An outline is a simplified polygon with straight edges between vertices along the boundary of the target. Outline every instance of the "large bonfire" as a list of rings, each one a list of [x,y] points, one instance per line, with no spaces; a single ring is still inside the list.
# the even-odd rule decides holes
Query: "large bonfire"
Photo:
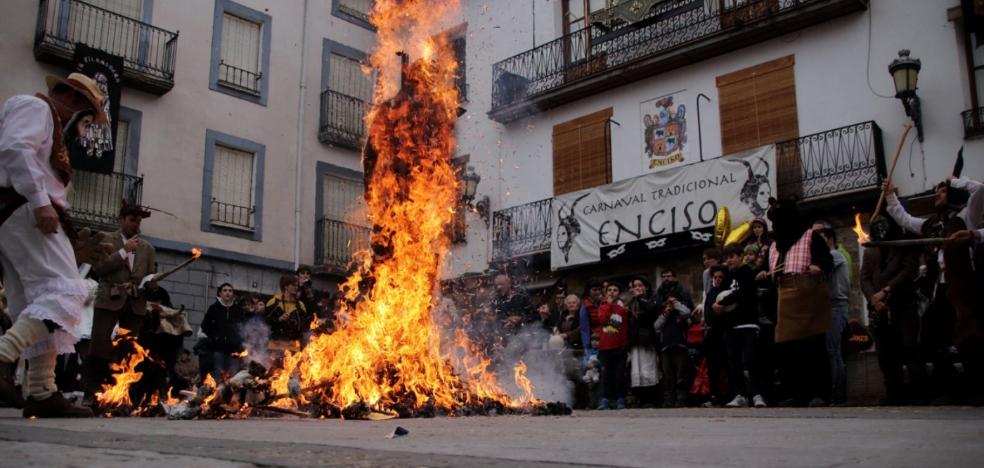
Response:
[[[510,374],[519,390],[512,397],[499,385],[490,360],[481,355],[461,331],[447,331],[434,318],[439,270],[450,245],[448,226],[453,220],[459,186],[451,161],[455,147],[454,126],[458,115],[459,97],[455,81],[458,64],[447,35],[439,32],[453,25],[440,23],[457,17],[459,0],[377,0],[370,19],[377,29],[378,46],[369,62],[377,81],[373,104],[367,115],[368,140],[364,158],[368,215],[373,227],[371,248],[356,255],[355,271],[341,287],[343,299],[335,333],[314,335],[302,350],[286,354],[281,364],[269,374],[270,397],[264,407],[293,411],[316,406],[318,414],[363,417],[368,415],[407,416],[442,414],[478,414],[543,408],[525,375],[526,367],[521,361]]]

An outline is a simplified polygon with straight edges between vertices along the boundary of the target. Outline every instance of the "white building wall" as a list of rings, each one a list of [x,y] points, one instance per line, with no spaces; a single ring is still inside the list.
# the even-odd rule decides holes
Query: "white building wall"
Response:
[[[304,1],[242,0],[236,2],[272,16],[269,74],[262,78],[269,81],[269,95],[266,107],[209,89],[214,2],[201,0],[154,0],[151,24],[179,33],[174,89],[160,97],[124,86],[121,105],[143,112],[137,173],[144,176],[143,203],[176,216],[157,213],[143,223],[143,231],[148,236],[251,255],[284,262],[294,262],[294,209],[301,209],[300,263],[314,262],[316,167],[318,160],[361,171],[358,153],[318,142],[323,37],[369,52],[374,41],[375,33],[332,15],[332,0],[309,0],[307,13],[306,84],[304,91],[303,124],[298,119]],[[206,128],[266,145],[261,242],[201,231],[201,205]],[[0,23],[0,65],[8,72],[0,84],[0,96],[4,98],[17,94],[43,91],[43,77],[48,74],[65,75],[68,70],[35,61],[32,51],[38,7],[37,0],[9,0]],[[295,206],[297,135],[298,126],[302,126],[301,206]]]
[[[640,119],[640,102],[686,88],[692,100],[701,92],[712,99],[701,103],[703,152],[705,159],[721,156],[721,138],[715,77],[787,55],[794,55],[799,135],[806,135],[872,119],[882,128],[886,159],[891,159],[907,118],[898,99],[877,97],[868,87],[866,70],[870,70],[871,87],[881,95],[895,94],[887,66],[901,48],[909,48],[922,62],[918,93],[922,100],[925,142],[912,145],[915,129],[904,147],[894,179],[904,196],[924,191],[949,175],[958,149],[965,145],[965,176],[984,180],[984,141],[964,141],[961,112],[971,107],[962,38],[953,22],[947,20],[947,10],[959,6],[959,0],[872,0],[869,11],[856,13],[605,92],[503,125],[490,120],[492,64],[530,49],[533,17],[521,12],[530,2],[509,0],[510,8],[485,8],[482,2],[466,1],[464,14],[469,24],[468,48],[469,110],[459,125],[459,154],[471,154],[471,163],[482,177],[479,192],[490,196],[493,211],[553,197],[551,132],[553,125],[611,106],[619,126],[612,125],[612,172],[613,182],[642,174],[642,129]],[[486,269],[490,252],[490,233],[475,216],[471,219],[468,245],[457,249],[444,274],[450,277]],[[688,102],[688,142],[697,145],[695,102]],[[548,42],[539,33],[548,22],[537,2],[537,43]],[[869,19],[871,23],[870,62],[868,58]],[[551,0],[555,13],[559,17],[559,2]],[[558,24],[554,38],[560,36]]]

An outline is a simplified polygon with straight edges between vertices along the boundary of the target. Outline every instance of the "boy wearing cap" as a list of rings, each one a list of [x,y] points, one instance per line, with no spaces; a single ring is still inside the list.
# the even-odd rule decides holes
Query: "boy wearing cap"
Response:
[[[23,407],[23,417],[92,417],[90,410],[73,406],[62,397],[55,384],[56,354],[73,352],[79,322],[88,292],[78,273],[76,259],[68,235],[73,234],[60,226],[61,214],[67,206],[66,189],[71,177],[71,166],[63,135],[63,122],[69,122],[76,113],[84,111],[95,112],[97,122],[107,120],[103,110],[104,97],[92,78],[73,72],[65,79],[50,76],[46,79],[49,92],[47,96],[40,94],[14,96],[6,101],[0,114],[0,255],[12,314],[17,316],[17,322],[0,339],[0,398],[17,407]],[[21,356],[31,361],[27,375],[26,400],[16,391],[12,381],[15,363]]]

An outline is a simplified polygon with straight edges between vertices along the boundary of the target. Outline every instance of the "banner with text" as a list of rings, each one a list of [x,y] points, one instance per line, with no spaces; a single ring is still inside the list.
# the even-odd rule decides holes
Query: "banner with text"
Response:
[[[775,149],[772,145],[749,151],[621,181],[604,186],[557,196],[553,201],[551,217],[553,238],[551,242],[551,268],[557,269],[602,261],[610,261],[631,256],[712,242],[715,218],[719,207],[729,208],[732,226],[764,216],[776,184]]]

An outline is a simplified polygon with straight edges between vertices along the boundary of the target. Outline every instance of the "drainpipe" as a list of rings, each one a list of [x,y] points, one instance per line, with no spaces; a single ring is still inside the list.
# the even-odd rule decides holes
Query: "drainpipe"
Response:
[[[294,272],[300,267],[300,261],[301,219],[302,183],[303,163],[303,137],[306,129],[304,122],[306,87],[306,48],[307,44],[306,31],[308,12],[308,0],[304,0],[301,35],[301,53],[298,103],[297,112],[297,131],[296,138],[295,175],[294,241],[293,262]]]

